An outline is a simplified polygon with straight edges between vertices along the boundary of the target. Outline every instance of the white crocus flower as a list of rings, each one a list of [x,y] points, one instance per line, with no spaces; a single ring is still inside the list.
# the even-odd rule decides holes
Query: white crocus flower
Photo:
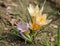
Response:
[[[47,14],[42,14],[42,15],[36,18],[36,22],[37,24],[42,26],[47,24],[51,22],[53,20],[48,20],[47,18]]]
[[[47,24],[51,22],[53,20],[48,20],[47,18],[47,14],[43,13],[45,14],[41,13],[43,12],[45,1],[41,9],[40,10],[37,4],[35,7],[31,4],[29,5],[28,10],[32,18],[33,22],[34,23],[30,23],[31,25],[32,30],[33,30],[42,26]]]
[[[36,16],[39,11],[39,9],[38,4],[35,8],[31,3],[28,8],[28,10],[31,16]]]

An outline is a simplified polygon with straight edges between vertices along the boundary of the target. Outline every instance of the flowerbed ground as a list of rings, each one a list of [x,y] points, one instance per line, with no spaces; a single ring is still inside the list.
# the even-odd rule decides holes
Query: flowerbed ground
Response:
[[[50,42],[49,41],[50,45],[51,46],[52,46],[52,42],[53,43],[57,45],[57,39],[56,41],[57,37],[57,28],[59,24],[60,26],[60,15],[56,13],[58,12],[55,12],[60,10],[55,10],[57,11],[53,12],[54,14],[53,14],[49,12],[53,11],[54,7],[52,9],[51,3],[50,2],[46,2],[44,10],[44,12],[51,14],[52,15],[48,18],[50,18],[54,20],[49,24],[46,26],[42,27],[34,41],[31,43],[26,43],[21,39],[17,37],[14,37],[14,35],[11,35],[11,36],[6,33],[12,31],[13,31],[11,25],[15,26],[14,23],[20,21],[19,15],[18,17],[16,14],[17,12],[16,11],[17,9],[20,14],[21,12],[21,14],[24,18],[24,13],[22,9],[19,4],[19,1],[17,0],[12,0],[14,1],[8,0],[0,0],[0,38],[1,42],[0,40],[0,46],[44,46],[45,44],[44,43],[44,39],[47,40],[47,38]],[[23,0],[23,1],[27,6],[31,3],[35,5],[38,4],[40,8],[41,4],[42,6],[43,1],[31,0]],[[9,11],[7,9],[8,7]],[[10,8],[12,9],[9,9]]]

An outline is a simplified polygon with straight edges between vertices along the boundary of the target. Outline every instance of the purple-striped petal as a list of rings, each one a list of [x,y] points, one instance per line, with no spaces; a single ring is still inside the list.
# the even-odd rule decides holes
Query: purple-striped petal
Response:
[[[19,32],[23,32],[28,31],[29,27],[29,24],[24,22],[20,23],[17,24],[17,29],[21,31]]]

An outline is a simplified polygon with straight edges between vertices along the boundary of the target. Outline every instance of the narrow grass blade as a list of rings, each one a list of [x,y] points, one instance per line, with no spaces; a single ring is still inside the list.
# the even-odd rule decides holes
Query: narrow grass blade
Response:
[[[50,46],[49,40],[47,39],[44,40],[44,45],[49,46]]]
[[[58,46],[60,46],[60,25],[58,28],[58,34],[57,32],[58,36]]]
[[[19,1],[24,13],[25,13],[25,16],[28,22],[31,21],[32,23],[32,19],[28,11],[26,4],[21,0],[19,0]]]
[[[19,35],[11,32],[7,33],[10,35],[14,35],[20,37],[22,36]]]
[[[0,40],[0,43],[4,43],[4,40]]]

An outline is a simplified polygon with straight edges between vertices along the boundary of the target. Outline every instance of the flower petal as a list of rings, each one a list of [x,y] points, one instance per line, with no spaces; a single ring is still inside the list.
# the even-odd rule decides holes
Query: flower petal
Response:
[[[30,29],[34,30],[33,31],[38,29],[39,27],[39,25],[38,24],[33,22],[34,23],[30,23]]]
[[[34,8],[31,3],[28,8],[28,10],[31,16],[32,16],[34,12]]]
[[[34,14],[38,15],[39,11],[39,9],[38,5],[37,5],[34,10]]]
[[[22,32],[28,31],[29,25],[30,24],[24,22],[22,23],[18,23],[17,27],[18,31],[19,29],[21,33]]]
[[[51,18],[50,20],[46,20],[44,23],[44,25],[49,24],[52,20]]]
[[[47,17],[47,14],[43,14],[43,17],[46,21]]]
[[[42,14],[44,6],[42,6],[42,8],[40,10],[40,14]]]

